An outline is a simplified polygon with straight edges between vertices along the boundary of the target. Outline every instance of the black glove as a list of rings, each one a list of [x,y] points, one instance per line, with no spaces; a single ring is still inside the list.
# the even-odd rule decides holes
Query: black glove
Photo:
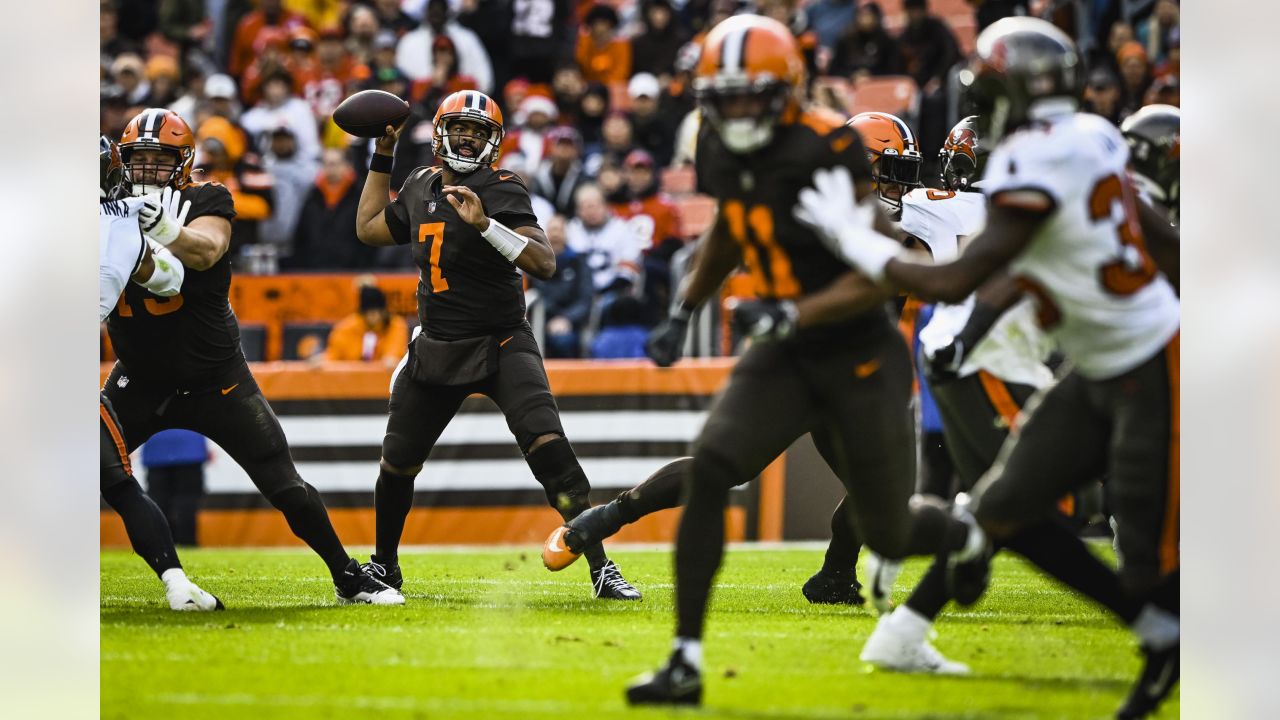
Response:
[[[961,338],[956,337],[948,344],[937,349],[931,355],[921,348],[921,353],[927,377],[930,383],[935,384],[944,383],[956,379],[960,368],[967,358],[968,349]]]
[[[658,367],[669,367],[681,357],[684,342],[693,308],[682,304],[673,311],[669,317],[650,333],[646,345],[646,353]]]
[[[738,334],[760,339],[779,339],[787,337],[794,332],[798,313],[795,303],[787,300],[746,300],[738,303],[733,310],[733,321]]]

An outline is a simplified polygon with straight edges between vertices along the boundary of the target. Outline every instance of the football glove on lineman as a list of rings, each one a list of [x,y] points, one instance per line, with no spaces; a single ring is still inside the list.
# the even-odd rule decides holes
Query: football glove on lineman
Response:
[[[191,204],[190,200],[183,202],[180,193],[166,186],[158,197],[148,195],[139,211],[139,217],[142,231],[147,237],[156,241],[162,245],[167,246],[177,239],[189,213]]]
[[[935,349],[931,354],[922,347],[921,351],[928,380],[934,384],[947,382],[956,379],[960,368],[967,358],[968,349],[963,341],[957,337],[948,344]]]
[[[857,203],[852,178],[847,168],[839,166],[834,168],[815,170],[813,177],[813,186],[801,189],[793,214],[801,222],[813,228],[828,249],[878,282],[883,279],[884,268],[889,261],[904,251],[902,245],[874,230],[875,209],[873,204]]]
[[[669,317],[650,333],[645,347],[647,356],[659,367],[668,367],[681,357],[684,342],[693,308],[682,303],[674,309]]]
[[[795,302],[784,300],[745,300],[737,304],[733,310],[733,322],[739,333],[757,340],[770,340],[784,338],[794,333],[798,311]]]

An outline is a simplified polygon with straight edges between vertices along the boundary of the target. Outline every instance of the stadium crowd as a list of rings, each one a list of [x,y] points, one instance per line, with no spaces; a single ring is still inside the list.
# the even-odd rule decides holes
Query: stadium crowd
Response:
[[[665,314],[679,254],[710,217],[706,201],[696,196],[691,164],[698,117],[689,79],[702,35],[719,20],[746,9],[772,17],[792,28],[805,51],[811,98],[848,114],[875,109],[899,114],[917,129],[926,163],[923,180],[934,185],[936,152],[961,111],[953,80],[978,31],[1004,16],[1026,14],[1048,18],[1074,36],[1089,66],[1084,106],[1116,123],[1146,103],[1178,104],[1179,3],[1175,0],[559,0],[102,0],[101,7],[101,132],[118,139],[127,121],[145,107],[168,107],[183,117],[196,133],[198,176],[225,184],[236,204],[231,250],[240,273],[412,271],[412,257],[400,248],[369,248],[356,240],[354,216],[373,143],[346,135],[330,119],[339,102],[356,91],[375,87],[406,98],[413,108],[396,151],[391,187],[398,188],[414,167],[432,163],[432,119],[442,98],[460,89],[477,89],[499,99],[507,127],[499,165],[524,177],[539,219],[558,255],[556,276],[532,283],[545,303],[547,357],[634,357],[643,355],[643,333]]]

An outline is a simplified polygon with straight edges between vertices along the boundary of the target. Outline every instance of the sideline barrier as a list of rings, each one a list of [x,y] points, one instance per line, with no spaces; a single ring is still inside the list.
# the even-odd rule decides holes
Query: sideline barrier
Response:
[[[592,503],[606,502],[671,460],[686,454],[704,421],[712,396],[726,381],[734,359],[687,360],[674,368],[660,369],[645,361],[547,361],[547,372],[567,434],[593,486]],[[315,367],[301,363],[253,363],[255,377],[282,422],[301,475],[322,493],[340,537],[350,546],[374,543],[373,489],[385,426],[390,370],[378,365],[336,362]],[[417,481],[414,508],[405,524],[405,544],[487,544],[538,543],[561,521],[530,472],[495,405],[485,397],[469,397],[433,451]],[[198,521],[198,541],[205,546],[300,545],[279,513],[270,507],[228,455],[211,443],[212,459],[206,467],[206,493]],[[727,516],[728,540],[781,539],[785,463],[779,460],[764,473],[756,489],[735,491]],[[624,529],[615,539],[620,542],[668,542],[673,538],[679,510],[656,513]],[[101,515],[101,542],[104,547],[129,547],[120,518],[104,506]],[[145,485],[145,473],[137,460],[134,466]],[[100,377],[104,382],[111,365],[103,364]]]

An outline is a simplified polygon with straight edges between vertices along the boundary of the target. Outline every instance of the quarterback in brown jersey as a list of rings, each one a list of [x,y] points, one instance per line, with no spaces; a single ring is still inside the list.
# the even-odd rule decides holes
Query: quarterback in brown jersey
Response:
[[[357,234],[362,243],[375,246],[408,245],[419,271],[418,308],[422,331],[410,343],[406,360],[394,378],[375,494],[376,550],[365,571],[397,588],[403,584],[397,550],[413,500],[414,480],[441,434],[469,394],[485,394],[497,404],[550,504],[568,521],[588,508],[589,483],[563,430],[537,343],[526,320],[521,271],[546,279],[555,272],[555,255],[534,214],[527,190],[517,173],[494,170],[503,135],[502,113],[493,99],[477,91],[459,91],[445,98],[434,117],[433,151],[443,164],[413,169],[393,202],[388,202],[392,155],[400,131],[389,126],[377,143],[358,209]],[[637,600],[641,598],[597,543],[586,549],[595,598]]]
[[[689,319],[697,306],[715,294],[726,276],[743,262],[755,282],[753,344],[739,360],[696,441],[685,482],[686,505],[677,534],[675,557],[677,624],[675,645],[666,665],[627,688],[631,704],[699,704],[701,697],[701,638],[709,593],[724,550],[724,512],[729,489],[755,477],[799,436],[810,432],[820,453],[846,487],[853,524],[870,550],[889,559],[934,552],[964,543],[965,532],[950,532],[947,510],[937,506],[914,510],[908,503],[914,487],[915,429],[911,410],[912,368],[907,348],[889,316],[888,294],[825,249],[820,236],[793,216],[794,200],[819,168],[844,168],[853,179],[847,190],[887,233],[893,231],[875,206],[872,172],[859,134],[840,115],[800,105],[804,63],[791,31],[773,19],[741,14],[718,23],[704,41],[695,81],[704,120],[697,146],[695,166],[700,191],[718,200],[718,215],[705,237],[670,318],[652,334],[647,351],[660,366],[677,360]]]
[[[147,238],[168,248],[186,268],[180,292],[162,297],[133,282],[126,287],[108,318],[108,332],[119,359],[102,390],[128,453],[161,429],[182,428],[198,432],[222,447],[245,471],[270,504],[283,513],[292,531],[319,555],[331,573],[339,603],[403,604],[400,593],[362,572],[338,539],[318,492],[297,473],[281,425],[257,385],[240,348],[238,323],[228,301],[232,267],[227,253],[235,210],[230,192],[218,183],[192,181],[191,175],[196,146],[189,125],[177,114],[160,107],[141,111],[126,127],[119,144],[128,194],[144,198],[138,219]]]

